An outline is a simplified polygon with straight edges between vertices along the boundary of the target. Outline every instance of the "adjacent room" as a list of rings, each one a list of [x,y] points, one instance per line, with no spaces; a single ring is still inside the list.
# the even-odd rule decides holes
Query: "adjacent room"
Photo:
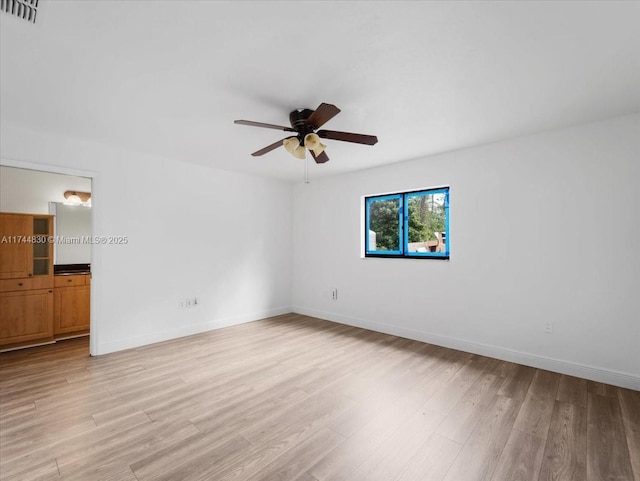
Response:
[[[528,481],[640,481],[640,69],[640,1],[389,1],[1,0],[0,21],[0,480],[4,480]]]

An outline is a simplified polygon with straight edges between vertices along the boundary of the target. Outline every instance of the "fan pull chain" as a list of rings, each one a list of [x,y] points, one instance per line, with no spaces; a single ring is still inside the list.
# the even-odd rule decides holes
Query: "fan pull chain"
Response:
[[[304,181],[305,185],[310,183],[309,176],[309,153],[305,148],[304,174]]]

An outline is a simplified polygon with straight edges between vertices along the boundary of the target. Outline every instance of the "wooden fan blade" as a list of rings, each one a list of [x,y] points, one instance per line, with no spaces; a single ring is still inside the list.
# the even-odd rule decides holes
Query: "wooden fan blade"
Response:
[[[319,128],[336,115],[340,113],[340,109],[334,105],[325,103],[322,103],[308,118],[306,122],[315,130]]]
[[[251,154],[253,156],[260,156],[265,154],[279,147],[283,146],[283,141],[287,138],[280,140]]]
[[[324,138],[332,140],[336,140],[349,142],[370,145],[375,145],[378,141],[377,137],[372,135],[368,135],[353,133],[328,130],[321,130],[316,133],[320,138]]]
[[[283,126],[272,124],[252,121],[244,120],[235,120],[233,124],[245,125],[259,127],[268,128],[285,131],[292,132],[296,131],[290,127]]]
[[[329,158],[325,152],[323,150],[320,155],[316,156],[314,152],[310,150],[309,152],[310,152],[314,159],[316,163],[321,164],[326,162],[329,161]]]

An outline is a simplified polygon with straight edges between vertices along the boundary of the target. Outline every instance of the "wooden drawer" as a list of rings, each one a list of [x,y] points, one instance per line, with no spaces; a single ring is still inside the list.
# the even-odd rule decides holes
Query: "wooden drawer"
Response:
[[[53,287],[54,283],[53,276],[42,276],[40,277],[35,277],[16,279],[4,279],[0,280],[0,292],[5,292],[22,291],[42,289],[49,289]]]
[[[63,287],[80,286],[89,285],[89,274],[75,274],[73,275],[60,275],[54,276],[54,287]]]

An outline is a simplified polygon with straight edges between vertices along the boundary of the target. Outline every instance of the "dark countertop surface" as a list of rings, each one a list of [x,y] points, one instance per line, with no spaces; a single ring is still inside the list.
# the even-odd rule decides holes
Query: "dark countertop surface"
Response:
[[[58,264],[54,266],[54,275],[72,275],[91,274],[90,264]]]

